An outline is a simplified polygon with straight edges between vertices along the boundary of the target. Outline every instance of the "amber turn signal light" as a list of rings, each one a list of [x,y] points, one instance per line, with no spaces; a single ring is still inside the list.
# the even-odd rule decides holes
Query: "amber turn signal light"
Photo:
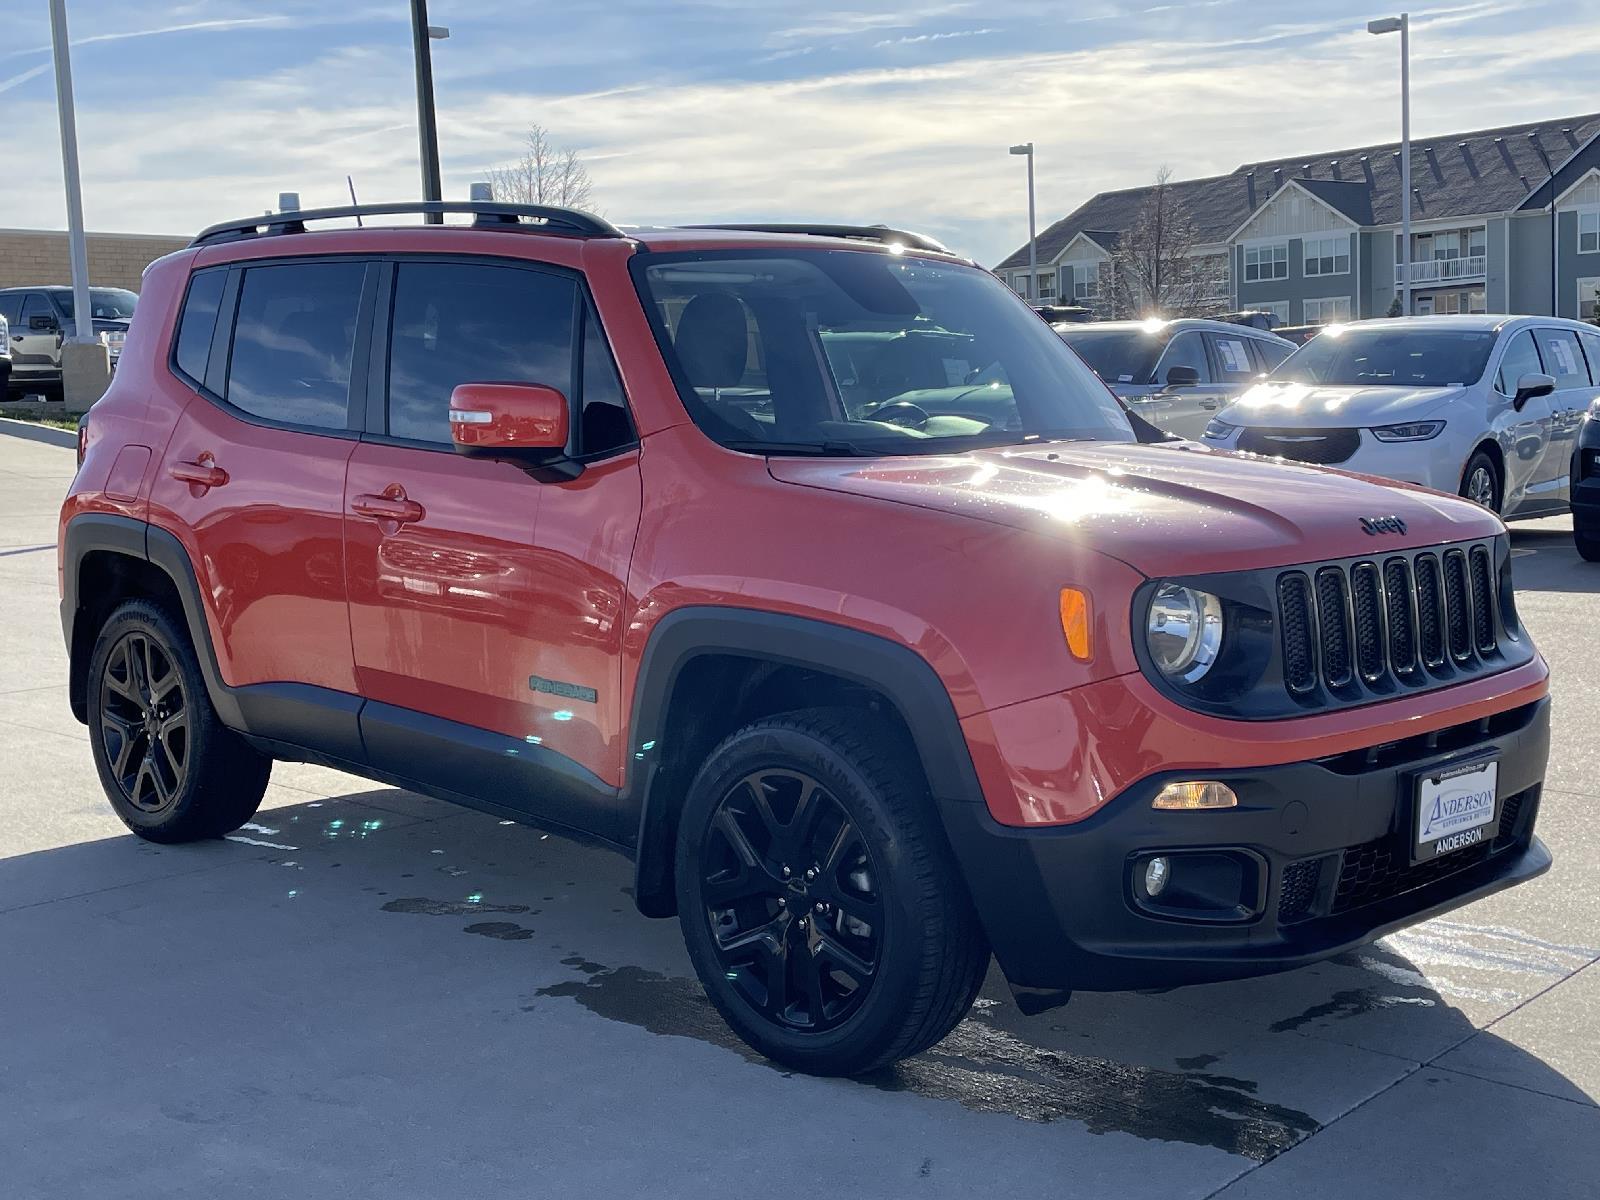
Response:
[[[1159,810],[1199,810],[1232,808],[1238,806],[1237,794],[1228,785],[1218,782],[1179,782],[1166,785],[1153,800],[1152,807]]]
[[[1063,588],[1060,594],[1060,616],[1063,630],[1070,653],[1079,660],[1089,661],[1091,657],[1091,614],[1088,593],[1076,588]]]

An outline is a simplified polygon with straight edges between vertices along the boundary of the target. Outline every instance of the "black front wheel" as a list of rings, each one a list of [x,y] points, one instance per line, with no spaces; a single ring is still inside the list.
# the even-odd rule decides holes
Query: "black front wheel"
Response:
[[[272,762],[221,724],[210,702],[194,652],[184,631],[163,607],[137,599],[122,604],[110,615],[98,636],[89,667],[88,712],[94,761],[113,810],[137,835],[156,842],[179,842],[228,834],[250,819],[264,794]]]
[[[812,709],[760,721],[732,735],[711,755],[692,784],[680,825],[676,870],[680,919],[692,960],[709,996],[733,1029],[757,1050],[786,1065],[822,1074],[854,1074],[920,1051],[942,1039],[970,1007],[987,969],[988,948],[918,774],[894,728],[859,714]]]

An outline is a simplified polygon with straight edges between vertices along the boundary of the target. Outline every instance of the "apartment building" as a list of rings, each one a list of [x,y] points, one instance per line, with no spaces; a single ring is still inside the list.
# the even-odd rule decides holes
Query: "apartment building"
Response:
[[[1600,113],[1412,140],[1412,238],[1409,278],[1401,266],[1401,147],[1393,143],[1244,164],[1226,175],[1167,184],[1189,213],[1198,235],[1192,253],[1227,265],[1217,270],[1219,308],[1271,310],[1283,324],[1321,323],[1386,315],[1398,294],[1409,289],[1415,313],[1528,313],[1594,319],[1600,285]],[[1138,315],[1113,312],[1112,266],[1117,244],[1151,193],[1150,187],[1099,194],[1039,234],[1037,279],[1029,279],[1026,244],[1004,260],[996,270],[1018,292],[1034,300],[1086,304],[1108,315]]]

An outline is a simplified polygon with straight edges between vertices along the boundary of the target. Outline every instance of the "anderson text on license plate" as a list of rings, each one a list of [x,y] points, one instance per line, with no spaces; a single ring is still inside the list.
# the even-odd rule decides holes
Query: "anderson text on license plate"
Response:
[[[1498,764],[1497,760],[1479,760],[1419,777],[1413,859],[1419,862],[1476,845],[1494,836],[1493,824],[1498,812],[1497,784]]]

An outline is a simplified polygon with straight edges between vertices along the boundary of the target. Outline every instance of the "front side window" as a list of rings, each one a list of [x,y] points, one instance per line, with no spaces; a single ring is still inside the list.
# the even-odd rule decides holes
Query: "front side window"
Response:
[[[1286,279],[1288,275],[1288,242],[1280,242],[1246,247],[1244,251],[1245,272],[1244,279],[1249,282]]]
[[[631,260],[636,282],[685,406],[701,429],[724,445],[755,452],[865,455],[926,453],[1056,438],[1132,441],[1133,429],[1109,392],[1051,330],[986,272],[958,265],[866,251],[785,249],[779,250],[641,254]]]
[[[1507,345],[1497,376],[1496,387],[1504,395],[1511,396],[1515,394],[1518,382],[1524,375],[1544,373],[1545,368],[1542,362],[1531,331],[1523,330],[1515,335]]]
[[[633,444],[637,438],[616,366],[595,314],[591,310],[586,316],[584,329],[579,454],[586,457],[605,454]]]
[[[357,262],[308,262],[249,267],[243,273],[224,398],[234,407],[272,421],[323,429],[345,429],[348,425],[348,403],[352,350],[366,264]]]
[[[20,328],[20,314],[23,296],[21,292],[0,294],[0,314],[11,327]]]
[[[1536,335],[1542,360],[1545,364],[1546,372],[1555,378],[1557,389],[1585,387],[1589,384],[1588,374],[1577,338],[1572,331],[1546,328],[1538,330]]]
[[[1180,334],[1172,339],[1161,358],[1154,382],[1167,383],[1172,368],[1178,366],[1193,368],[1197,372],[1199,382],[1203,384],[1212,382],[1204,344],[1199,333],[1190,331]]]
[[[204,382],[219,306],[227,277],[226,269],[216,269],[197,274],[191,280],[180,319],[174,355],[177,367],[195,383]]]
[[[1334,298],[1308,299],[1304,301],[1304,324],[1329,324],[1350,320],[1351,310],[1350,300],[1347,296]]]
[[[1600,252],[1600,209],[1591,209],[1578,212],[1579,252],[1584,253]]]
[[[1497,337],[1490,331],[1429,331],[1414,329],[1363,329],[1358,325],[1322,332],[1294,352],[1269,376],[1272,381],[1330,385],[1431,387],[1470,384],[1482,377]]]
[[[21,307],[19,326],[23,331],[38,332],[33,326],[35,318],[47,318],[48,328],[55,328],[59,323],[55,312],[44,294],[35,292],[26,294]]]
[[[1350,268],[1348,236],[1340,235],[1329,237],[1304,239],[1304,273],[1308,276],[1322,276],[1348,273]]]
[[[391,437],[450,446],[449,399],[455,386],[470,382],[534,383],[554,387],[570,397],[573,390],[575,283],[565,276],[519,268],[477,264],[402,262],[395,277],[388,387],[388,432]]]

